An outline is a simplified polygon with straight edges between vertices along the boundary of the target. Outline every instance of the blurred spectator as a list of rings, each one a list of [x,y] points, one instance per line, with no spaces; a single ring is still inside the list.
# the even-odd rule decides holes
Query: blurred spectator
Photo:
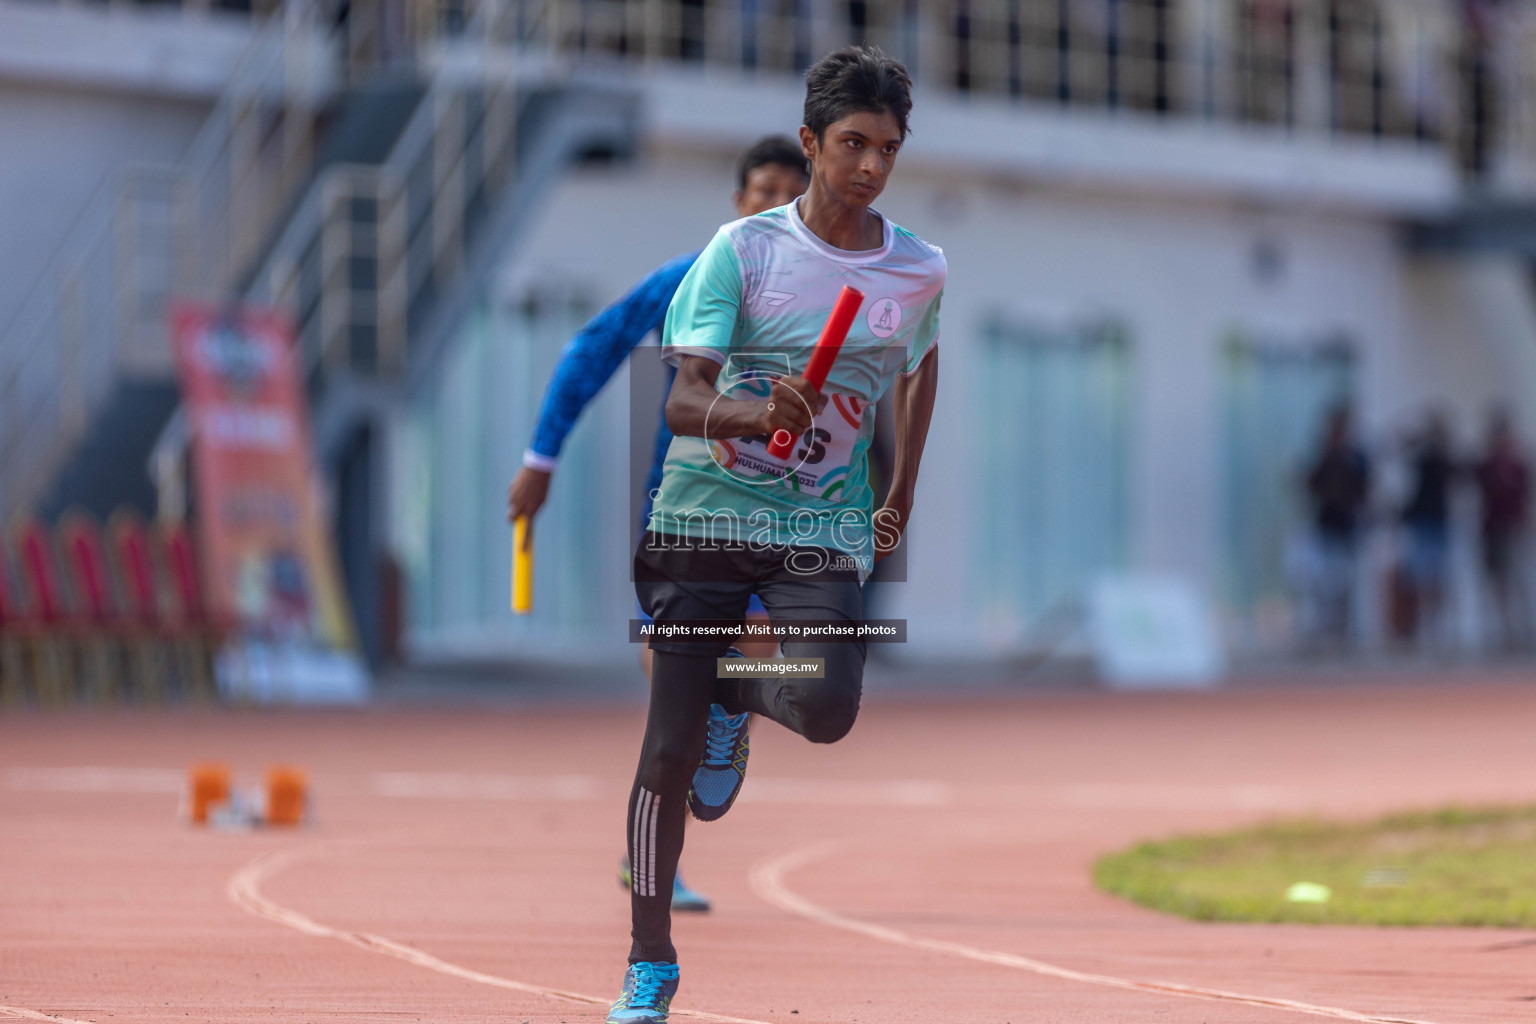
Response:
[[[1429,413],[1422,433],[1409,441],[1409,462],[1411,473],[1410,496],[1402,511],[1402,519],[1407,531],[1406,566],[1415,601],[1419,636],[1435,642],[1444,629],[1444,611],[1449,553],[1449,529],[1451,494],[1457,471],[1451,451],[1450,428],[1444,413],[1437,410]]]
[[[1523,542],[1526,525],[1530,482],[1528,464],[1506,411],[1498,410],[1491,415],[1485,450],[1474,471],[1481,500],[1481,543],[1483,566],[1495,601],[1498,643],[1507,650],[1529,642],[1530,610]]]
[[[1321,452],[1307,474],[1307,489],[1311,504],[1317,556],[1312,582],[1318,640],[1323,643],[1342,644],[1350,637],[1352,621],[1351,609],[1356,570],[1360,521],[1370,490],[1370,463],[1353,436],[1350,409],[1341,405],[1329,413]]]

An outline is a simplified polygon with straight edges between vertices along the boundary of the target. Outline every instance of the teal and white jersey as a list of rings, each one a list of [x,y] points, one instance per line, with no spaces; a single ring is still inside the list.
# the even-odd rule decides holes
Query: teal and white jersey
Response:
[[[661,533],[765,545],[814,545],[848,552],[867,570],[873,551],[869,528],[873,497],[867,478],[867,451],[874,435],[875,405],[899,373],[911,374],[937,342],[946,264],[941,250],[884,218],[884,243],[876,250],[852,252],[835,249],[808,231],[798,213],[798,202],[723,226],[684,278],[669,308],[663,332],[663,358],[676,366],[686,356],[706,356],[721,365],[716,391],[729,398],[767,401],[772,377],[801,374],[843,285],[855,287],[866,296],[822,390],[829,402],[784,463],[767,454],[768,437],[674,437],[669,449],[649,528]]]

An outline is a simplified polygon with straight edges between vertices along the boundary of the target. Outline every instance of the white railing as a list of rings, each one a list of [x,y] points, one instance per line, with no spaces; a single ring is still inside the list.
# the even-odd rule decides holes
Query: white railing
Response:
[[[816,57],[850,42],[873,42],[905,62],[924,87],[1074,109],[1128,110],[1238,124],[1266,125],[1301,133],[1403,138],[1443,146],[1467,166],[1509,183],[1536,176],[1536,4],[1487,5],[1485,21],[1472,22],[1462,5],[1435,0],[871,0],[464,0],[421,0],[416,7],[416,32],[423,38],[454,24],[453,11],[473,10],[492,38],[529,50],[615,63],[685,63],[741,70],[798,74]]]
[[[517,90],[514,76],[491,62],[481,62],[482,77],[467,81],[458,67],[440,72],[384,163],[377,167],[338,164],[322,173],[259,268],[249,298],[287,311],[296,326],[306,368],[324,373],[345,367],[390,377],[403,369],[408,338],[419,326],[429,300],[450,288],[464,265],[472,231],[510,181],[515,162]]]

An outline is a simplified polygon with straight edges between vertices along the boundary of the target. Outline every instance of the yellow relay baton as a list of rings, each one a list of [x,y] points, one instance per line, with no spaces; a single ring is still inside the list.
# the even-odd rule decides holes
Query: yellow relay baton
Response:
[[[529,518],[525,515],[515,518],[512,552],[512,575],[511,610],[518,614],[528,614],[532,612],[533,596],[533,552],[530,546],[526,551],[529,531]]]

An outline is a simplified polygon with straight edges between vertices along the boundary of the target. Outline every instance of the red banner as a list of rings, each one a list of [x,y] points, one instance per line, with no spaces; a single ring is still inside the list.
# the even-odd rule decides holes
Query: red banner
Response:
[[[191,431],[197,526],[206,586],[212,613],[241,639],[282,649],[355,651],[355,639],[319,497],[293,332],[284,318],[272,312],[248,307],[229,309],[186,303],[172,309],[172,337]]]

